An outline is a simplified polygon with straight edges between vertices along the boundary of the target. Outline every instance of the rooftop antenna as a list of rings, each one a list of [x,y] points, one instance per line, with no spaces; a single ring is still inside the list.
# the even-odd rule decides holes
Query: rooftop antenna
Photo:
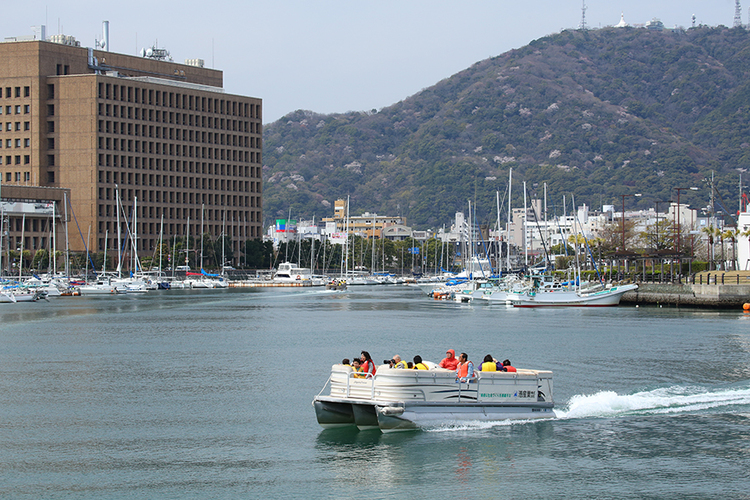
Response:
[[[693,14],[692,17],[692,27],[695,28],[696,18],[695,14]]]
[[[586,23],[585,14],[587,7],[585,3],[585,0],[582,0],[582,16],[580,25],[580,29],[582,30],[586,30],[587,28]]]
[[[735,0],[735,10],[733,27],[736,28],[740,28],[742,27],[741,16],[741,11],[740,0]]]

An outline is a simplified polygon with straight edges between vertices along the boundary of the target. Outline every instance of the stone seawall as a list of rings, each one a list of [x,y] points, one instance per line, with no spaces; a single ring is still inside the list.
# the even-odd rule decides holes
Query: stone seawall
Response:
[[[620,303],[625,304],[655,304],[696,307],[727,308],[742,308],[744,303],[750,303],[750,285],[700,285],[684,284],[680,285],[674,284],[647,284],[639,284],[638,290],[624,294]]]

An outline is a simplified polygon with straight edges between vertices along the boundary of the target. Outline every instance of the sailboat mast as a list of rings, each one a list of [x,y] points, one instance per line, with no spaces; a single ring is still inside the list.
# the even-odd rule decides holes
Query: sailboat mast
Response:
[[[549,239],[549,236],[547,220],[547,184],[545,181],[544,186],[544,215],[545,229],[544,234],[545,246]],[[549,261],[549,257],[546,251],[546,245],[545,248],[545,254],[547,257],[547,262],[545,267],[549,267],[551,263]]]
[[[204,204],[202,204],[201,213],[201,226],[200,235],[201,243],[200,247],[201,251],[200,256],[200,265],[201,273],[203,269],[204,247],[203,241],[204,227]]]
[[[102,270],[102,275],[104,275],[106,266],[106,260],[107,256],[106,256],[108,244],[108,230],[106,230],[105,233],[105,242],[103,255]]]
[[[508,205],[507,228],[508,234],[509,234],[511,222],[512,208],[511,202],[512,198],[511,196],[512,190],[512,168],[510,168],[509,171],[508,197],[509,202]],[[509,272],[511,268],[510,255],[510,243],[508,237],[507,246],[508,244],[507,253],[507,269]]]
[[[528,254],[527,231],[527,202],[526,185],[526,181],[524,181],[523,184],[524,213],[523,220],[523,239],[524,251],[525,267],[528,267]]]
[[[226,218],[226,210],[223,210],[222,236],[222,267],[221,265],[222,272],[222,276],[224,275],[225,271],[225,242],[226,236],[225,232]]]
[[[24,246],[25,230],[25,221],[26,215],[24,211],[22,218],[22,226],[20,246],[19,265],[19,283],[22,277],[23,259]]]
[[[188,215],[187,221],[186,232],[185,253],[185,264],[186,268],[189,267],[189,249],[190,227],[190,218]]]
[[[69,250],[68,227],[68,220],[67,209],[68,203],[67,196],[67,192],[64,192],[64,200],[65,208],[64,206],[65,214],[65,232],[66,250],[65,269],[66,273],[66,277],[70,277],[69,258]]]
[[[119,192],[119,188],[116,183],[115,188],[116,195],[117,231],[117,244],[118,254],[117,275],[119,279],[121,277],[122,255],[121,235],[120,216],[120,210],[121,208],[120,203]]]
[[[496,193],[497,220],[497,251],[498,249],[497,267],[500,272],[502,265],[502,248],[500,236],[501,235],[500,220],[500,210],[499,189]]]
[[[162,211],[161,218],[160,230],[159,245],[159,276],[161,276],[163,272],[162,252],[163,238],[163,223],[164,215]]]
[[[53,208],[52,221],[53,247],[52,253],[53,271],[53,275],[57,274],[56,251],[56,219],[55,221],[56,213],[56,202],[53,202],[52,210]],[[0,224],[0,234],[2,233],[1,229],[3,224]],[[0,243],[0,251],[2,247]]]

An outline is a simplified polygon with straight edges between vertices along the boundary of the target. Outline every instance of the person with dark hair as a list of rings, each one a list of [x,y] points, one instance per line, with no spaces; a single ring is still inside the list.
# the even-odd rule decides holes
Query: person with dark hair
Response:
[[[369,352],[363,350],[361,353],[360,359],[362,366],[363,372],[366,374],[367,378],[373,377],[376,373],[375,363],[370,356]]]
[[[360,360],[356,358],[352,361],[352,366],[354,373],[353,377],[356,378],[365,378],[365,375],[363,374],[363,370],[361,366]]]
[[[458,379],[462,382],[467,382],[474,378],[474,366],[472,362],[468,360],[468,355],[465,353],[461,353],[458,360],[458,366],[456,371]]]
[[[342,365],[347,366],[351,366],[349,358],[344,358],[341,363]]]
[[[413,357],[414,369],[423,370],[427,370],[429,369],[426,364],[424,364],[422,359],[421,356],[417,355]]]
[[[490,372],[490,371],[494,372],[497,371],[497,365],[492,356],[489,354],[484,357],[483,362],[479,367],[479,371]]]
[[[503,367],[502,371],[507,372],[517,372],[517,370],[515,367],[511,366],[511,362],[507,359],[502,362]]]

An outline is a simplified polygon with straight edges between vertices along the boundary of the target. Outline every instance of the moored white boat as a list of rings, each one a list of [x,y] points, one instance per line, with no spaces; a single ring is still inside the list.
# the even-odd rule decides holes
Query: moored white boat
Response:
[[[638,284],[626,284],[607,288],[590,290],[544,291],[535,291],[531,290],[520,293],[509,293],[509,299],[514,307],[595,307],[618,306],[624,293],[638,288]]]
[[[519,369],[516,373],[496,372],[474,372],[477,376],[469,382],[459,382],[454,371],[439,368],[428,362],[429,370],[396,369],[383,365],[378,368],[375,376],[368,379],[358,378],[350,366],[333,365],[330,378],[313,402],[319,424],[325,428],[355,426],[361,430],[378,428],[384,432],[407,430],[466,421],[499,421],[511,419],[528,419],[553,418],[552,371]],[[329,394],[322,395],[326,388],[330,388]]]

